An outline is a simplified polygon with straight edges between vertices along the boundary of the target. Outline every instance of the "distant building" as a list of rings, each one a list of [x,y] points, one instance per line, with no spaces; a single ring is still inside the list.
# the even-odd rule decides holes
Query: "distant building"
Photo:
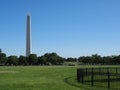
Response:
[[[27,24],[26,37],[26,57],[28,57],[31,53],[31,18],[29,13],[27,16]]]

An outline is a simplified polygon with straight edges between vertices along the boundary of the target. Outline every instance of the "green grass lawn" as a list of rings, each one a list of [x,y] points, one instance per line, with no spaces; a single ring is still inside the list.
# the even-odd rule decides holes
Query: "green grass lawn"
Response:
[[[76,79],[76,69],[79,67],[75,66],[10,66],[4,66],[0,67],[0,90],[108,90],[107,88],[103,87],[96,86],[92,87],[89,85],[85,85],[77,82]],[[83,66],[81,67],[85,67],[87,66]],[[88,65],[87,67],[89,67]]]

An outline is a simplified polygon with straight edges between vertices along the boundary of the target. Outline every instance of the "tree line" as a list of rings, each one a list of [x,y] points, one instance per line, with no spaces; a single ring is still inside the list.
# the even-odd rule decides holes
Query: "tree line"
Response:
[[[62,65],[64,61],[64,58],[61,57],[55,53],[47,53],[42,56],[38,56],[35,54],[30,54],[29,57],[23,56],[22,55],[18,57],[13,55],[12,56],[8,56],[7,58],[6,54],[1,52],[1,49],[0,51],[0,65],[9,65],[7,66],[16,65]]]
[[[103,57],[99,55],[95,54],[90,56],[82,56],[78,58],[74,58],[70,57],[68,58],[64,58],[60,56],[53,52],[54,53],[47,53],[41,56],[37,56],[36,54],[30,54],[30,56],[29,57],[23,56],[22,55],[18,57],[14,55],[10,56],[6,56],[6,54],[2,52],[1,48],[0,51],[0,65],[2,66],[6,65],[8,66],[17,65],[15,66],[20,65],[24,66],[27,65],[42,65],[40,66],[45,65],[63,65],[65,61],[66,62],[77,62],[77,64],[85,64],[89,65],[87,64],[92,65],[96,64],[107,65],[120,65],[120,55],[116,56],[103,56]]]
[[[88,56],[83,56],[78,58],[78,61],[84,64],[93,64],[91,65],[95,64],[108,65],[120,65],[120,55],[104,56],[102,56],[95,54],[94,55]]]

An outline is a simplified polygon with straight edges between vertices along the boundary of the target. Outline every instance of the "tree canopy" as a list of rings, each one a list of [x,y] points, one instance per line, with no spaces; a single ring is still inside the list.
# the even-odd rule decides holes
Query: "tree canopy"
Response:
[[[82,56],[78,58],[71,58],[73,57],[64,58],[60,56],[56,53],[52,52],[54,53],[45,53],[45,54],[41,56],[37,56],[37,54],[30,54],[30,56],[28,57],[20,55],[19,57],[12,55],[14,56],[9,56],[7,57],[5,53],[4,54],[0,48],[0,65],[61,65],[65,63],[63,62],[75,62],[79,64],[87,64],[92,65],[96,64],[107,65],[120,65],[120,55],[116,56],[118,55],[108,56],[101,56],[97,54],[94,54],[90,56]]]

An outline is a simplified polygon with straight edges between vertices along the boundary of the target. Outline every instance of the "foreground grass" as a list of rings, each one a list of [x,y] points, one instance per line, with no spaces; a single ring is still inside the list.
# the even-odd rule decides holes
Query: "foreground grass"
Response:
[[[104,90],[108,90],[107,88],[94,86],[95,87],[91,87],[90,85],[85,85],[81,84],[76,81],[76,69],[79,67],[74,67],[56,66],[24,66],[9,67],[3,66],[4,67],[0,67],[0,90],[99,90],[103,89]],[[85,67],[84,65],[83,67]]]

